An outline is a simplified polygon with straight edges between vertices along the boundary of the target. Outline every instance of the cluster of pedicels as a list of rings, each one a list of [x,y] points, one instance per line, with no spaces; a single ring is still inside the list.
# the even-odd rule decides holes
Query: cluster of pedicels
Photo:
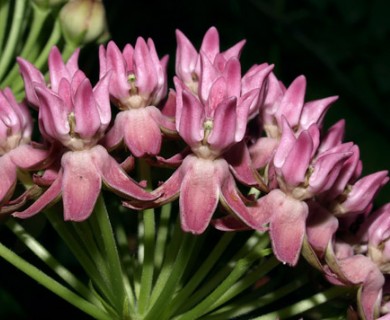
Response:
[[[49,81],[28,61],[18,57],[19,68],[24,80],[27,104],[37,110],[41,143],[31,142],[32,119],[25,103],[18,103],[8,88],[0,92],[0,168],[2,175],[0,202],[3,212],[12,212],[14,217],[29,218],[62,198],[65,220],[82,221],[90,217],[103,185],[124,199],[124,206],[134,209],[158,207],[179,197],[182,230],[196,234],[203,233],[209,225],[224,231],[251,229],[269,233],[275,256],[284,263],[295,266],[301,253],[334,284],[357,287],[359,312],[365,320],[390,313],[386,298],[390,291],[387,276],[390,272],[390,204],[372,212],[373,200],[378,191],[388,181],[387,170],[361,177],[362,167],[357,146],[351,142],[343,142],[345,124],[343,119],[325,131],[322,127],[325,113],[337,97],[305,102],[306,78],[300,75],[287,87],[277,79],[270,64],[255,65],[242,75],[239,57],[245,42],[241,41],[226,51],[220,52],[218,31],[214,28],[209,28],[198,52],[182,32],[176,31],[177,41],[174,87],[168,91],[167,65],[168,57],[159,58],[152,40],[137,39],[135,46],[126,45],[122,51],[112,42],[99,50],[100,70],[99,80],[94,87],[78,65],[78,49],[65,64],[58,49],[54,47],[49,56]],[[175,171],[153,191],[146,191],[144,183],[133,180],[128,173],[134,163],[134,158],[147,158],[151,164],[174,167]],[[173,137],[181,139],[186,146],[168,159],[161,156],[162,143]],[[12,200],[18,178],[28,187],[25,193]],[[113,153],[126,150],[130,155],[119,164]],[[253,194],[243,194],[244,186],[249,190],[258,190]],[[114,120],[111,105],[117,107]]]

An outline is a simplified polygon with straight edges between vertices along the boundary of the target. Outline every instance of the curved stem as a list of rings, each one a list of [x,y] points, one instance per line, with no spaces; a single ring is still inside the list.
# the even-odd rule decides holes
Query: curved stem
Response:
[[[0,64],[0,79],[2,79],[4,75],[8,70],[9,63],[13,59],[16,48],[19,39],[24,18],[24,14],[27,0],[15,0],[15,5],[11,28],[9,34],[8,39],[1,57]]]
[[[90,298],[91,296],[89,289],[77,278],[67,269],[62,265],[33,237],[18,223],[13,219],[7,219],[6,225],[29,249],[47,265],[61,278],[69,285],[85,298]]]
[[[33,13],[33,19],[29,26],[31,26],[29,33],[22,49],[19,56],[30,60],[34,60],[36,56],[31,56],[39,51],[33,50],[37,43],[37,40],[42,30],[43,25],[50,11],[41,9],[32,3]],[[11,70],[5,78],[1,83],[1,86],[6,86],[13,82],[18,75],[19,75],[18,71],[19,69],[17,64],[14,64]]]
[[[138,311],[140,315],[144,314],[148,307],[152,288],[154,269],[155,241],[156,234],[155,225],[155,218],[154,209],[148,209],[141,212],[143,223],[143,248],[144,252],[143,257],[142,269],[138,302]],[[144,159],[139,159],[139,176],[140,180],[146,180],[148,184],[148,189],[151,190],[151,174],[149,166]]]
[[[272,312],[267,314],[253,319],[254,320],[272,320],[277,318],[282,319],[298,315],[324,303],[328,302],[328,301],[337,297],[344,296],[351,291],[351,288],[338,286],[333,286],[327,290],[323,292],[318,293],[309,298],[300,301],[287,307],[277,311]]]
[[[48,289],[84,312],[88,314],[96,319],[105,320],[110,320],[111,318],[104,311],[99,308],[68,289],[44,273],[40,270],[23,259],[16,254],[0,243],[0,256],[10,263],[33,279]]]
[[[3,47],[6,33],[10,6],[10,1],[8,0],[0,0],[0,58],[2,55],[3,51]]]

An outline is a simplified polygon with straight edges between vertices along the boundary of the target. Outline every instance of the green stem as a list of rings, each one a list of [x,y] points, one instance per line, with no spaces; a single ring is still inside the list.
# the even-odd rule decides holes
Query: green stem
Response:
[[[19,224],[13,219],[7,219],[6,225],[31,251],[47,265],[61,278],[69,285],[85,298],[89,299],[91,296],[89,289],[76,277],[68,270],[63,266],[33,237]]]
[[[3,48],[6,32],[8,31],[7,28],[9,13],[10,5],[11,1],[7,0],[0,0],[0,57],[1,57],[3,52]]]
[[[16,254],[0,243],[0,256],[20,270],[39,283],[68,302],[96,319],[107,320],[111,319],[105,312],[96,306],[85,300],[81,297],[77,295],[53,279],[48,276],[40,270],[23,259]]]
[[[168,238],[169,230],[172,205],[171,203],[166,203],[161,209],[159,224],[158,229],[156,242],[154,263],[156,272],[158,272],[161,268],[165,254],[167,246],[167,242]]]
[[[307,278],[303,279],[298,279],[288,283],[288,284],[275,290],[275,289],[263,296],[259,296],[258,290],[256,290],[235,301],[234,303],[230,303],[226,306],[217,310],[211,314],[206,318],[209,320],[221,320],[230,319],[242,316],[276,301],[282,298],[298,289],[307,283],[308,279]]]
[[[31,28],[27,37],[26,41],[24,41],[24,45],[19,55],[24,58],[31,60],[34,60],[35,58],[32,54],[37,52],[35,47],[37,44],[37,40],[40,35],[44,23],[47,17],[51,10],[45,10],[41,9],[32,2],[33,14],[33,20],[29,25]],[[18,71],[19,69],[17,64],[14,64],[11,70],[0,85],[5,86],[13,82],[18,75],[19,75]]]
[[[155,216],[154,209],[148,209],[141,212],[143,223],[143,256],[142,269],[138,302],[138,310],[139,314],[143,315],[149,306],[149,302],[152,289],[154,270],[155,243],[156,239],[156,235]],[[139,159],[138,167],[140,180],[146,180],[148,184],[148,189],[151,190],[151,176],[150,167],[144,159]]]
[[[197,319],[209,312],[209,308],[220,298],[222,294],[231,287],[243,274],[247,272],[252,263],[253,262],[249,260],[245,259],[238,261],[236,265],[232,271],[222,283],[210,294],[200,303],[192,309],[184,314],[175,318],[175,320],[188,320]]]
[[[215,274],[204,283],[201,288],[194,293],[191,297],[191,299],[187,299],[178,310],[178,313],[182,313],[188,310],[198,303],[206,297],[231,273],[233,268],[232,265],[234,265],[236,261],[243,259],[251,259],[252,262],[262,257],[262,252],[258,250],[263,250],[268,243],[268,237],[262,234],[254,233],[245,243],[233,257]]]
[[[158,290],[160,293],[151,308],[148,312],[144,318],[144,320],[151,320],[158,319],[161,312],[170,302],[178,284],[186,268],[192,254],[193,249],[196,243],[196,239],[191,234],[185,234],[178,253],[173,267],[170,276],[164,284],[163,288]],[[157,286],[156,283],[155,290]]]
[[[296,303],[277,311],[272,312],[262,316],[255,318],[254,320],[272,320],[277,318],[280,319],[288,318],[294,316],[299,315],[330,300],[341,296],[345,296],[349,292],[351,291],[351,288],[338,286],[333,286],[327,290],[323,292],[318,293],[309,298],[300,301]]]
[[[125,231],[122,223],[115,223],[115,233],[118,245],[118,249],[122,260],[122,265],[124,270],[123,275],[123,282],[126,293],[129,300],[129,305],[131,309],[128,311],[134,313],[134,307],[136,303],[135,295],[133,285],[132,287],[132,282],[134,274],[134,267],[132,263],[134,260],[130,255],[129,251],[129,247],[127,235]]]
[[[212,307],[215,309],[221,305],[237,296],[242,292],[264,276],[271,271],[281,263],[274,257],[272,257],[265,262],[266,263],[261,263],[257,266],[241,280],[235,283],[224,292]]]
[[[112,291],[116,299],[116,310],[122,313],[123,309],[125,300],[125,292],[123,283],[122,279],[123,277],[123,273],[121,263],[109,217],[104,201],[102,194],[98,198],[95,207],[94,211],[90,218],[96,218],[100,229],[100,234],[103,241],[104,247],[104,255],[107,259],[109,276],[111,280]]]
[[[203,280],[214,266],[234,237],[236,233],[225,233],[221,238],[217,244],[204,262],[199,268],[182,290],[180,290],[172,302],[170,308],[167,308],[166,315],[164,314],[161,319],[169,318],[169,316],[175,313],[183,304]]]
[[[63,221],[57,211],[56,213],[53,207],[46,210],[46,215],[50,223],[66,244],[93,282],[97,285],[101,292],[106,293],[110,291],[104,278],[99,272],[96,267],[95,263],[90,257],[86,248],[83,247],[83,241],[79,239],[78,235],[72,226]]]
[[[15,54],[16,47],[18,43],[21,32],[21,27],[23,23],[25,9],[27,1],[25,0],[15,0],[15,6],[13,15],[11,28],[8,35],[8,39],[6,43],[5,48],[2,54],[0,62],[0,79],[2,79],[4,75],[8,70],[8,67]]]

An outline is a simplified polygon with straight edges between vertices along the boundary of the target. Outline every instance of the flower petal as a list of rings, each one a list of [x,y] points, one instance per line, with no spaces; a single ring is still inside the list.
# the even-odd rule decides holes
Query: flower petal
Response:
[[[183,162],[183,172],[185,173],[180,190],[180,199],[179,199],[181,215],[181,221],[182,229],[187,232],[191,232],[195,234],[199,234],[203,233],[209,224],[212,216],[217,206],[219,197],[219,179],[221,173],[211,160],[205,160],[190,156],[188,156]]]
[[[23,211],[13,213],[13,217],[24,218],[28,218],[40,212],[44,209],[58,200],[61,194],[62,184],[62,171],[60,171],[56,179],[48,189],[37,199],[32,203],[32,205]]]
[[[270,227],[270,235],[275,256],[284,263],[287,263],[293,266],[297,263],[302,245],[305,232],[305,223],[308,212],[308,207],[306,203],[288,196],[278,189],[273,189],[268,195],[264,197],[264,201],[261,205],[265,206],[273,213],[271,218]]]
[[[89,151],[82,151],[68,152],[63,155],[61,162],[63,170],[63,193],[64,215],[64,220],[79,221],[83,221],[89,217],[95,206],[96,201],[101,189],[101,178],[99,173],[91,160],[92,153]]]

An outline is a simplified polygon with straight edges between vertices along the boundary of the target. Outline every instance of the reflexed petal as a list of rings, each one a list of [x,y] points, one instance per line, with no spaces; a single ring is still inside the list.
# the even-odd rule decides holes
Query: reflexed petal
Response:
[[[277,139],[265,137],[261,137],[254,143],[256,144],[251,145],[249,150],[252,162],[254,168],[259,169],[265,167],[270,162],[275,151],[279,143]]]
[[[306,203],[295,199],[286,195],[282,191],[275,189],[261,199],[264,199],[262,205],[266,207],[272,213],[270,225],[270,235],[275,256],[283,263],[287,263],[293,266],[297,263],[302,245],[305,232],[305,224],[308,213],[308,207]]]
[[[338,219],[327,210],[319,205],[318,203],[313,201],[309,203],[309,215],[306,224],[306,228],[307,238],[310,244],[316,251],[321,258],[325,252],[327,247],[332,239],[339,225],[338,223]]]
[[[35,147],[31,144],[25,144],[19,146],[11,151],[9,154],[11,158],[13,163],[18,167],[24,169],[31,169],[42,164],[47,160],[50,162],[49,158],[50,154],[50,150],[42,149],[44,148]]]
[[[214,165],[213,161],[208,160],[198,159],[195,157],[188,156],[183,162],[183,173],[185,173],[180,190],[180,198],[179,198],[182,229],[187,232],[191,232],[195,234],[203,233],[209,224],[212,216],[217,206],[219,199],[219,181],[221,172],[219,172],[219,168]]]
[[[240,231],[251,230],[252,228],[234,216],[233,215],[229,215],[222,218],[214,219],[213,219],[211,223],[217,230],[224,231]]]
[[[101,178],[99,173],[93,163],[91,158],[92,154],[89,150],[87,151],[82,151],[68,152],[63,155],[61,162],[63,170],[63,174],[62,193],[64,209],[64,219],[74,221],[82,221],[88,218],[94,209],[96,201],[101,189]]]
[[[8,154],[4,154],[6,155],[0,156],[0,175],[1,179],[0,190],[0,203],[3,203],[3,201],[7,201],[12,195],[15,186],[17,181],[17,177],[16,172],[17,169],[15,165],[11,160]]]
[[[117,114],[115,118],[114,124],[107,133],[106,133],[101,142],[108,150],[112,150],[115,149],[122,143],[124,135],[124,128],[129,125],[128,118],[129,117],[128,112],[130,111],[122,111]]]
[[[37,199],[32,203],[32,205],[23,211],[13,213],[13,217],[24,218],[28,218],[40,212],[47,207],[57,201],[61,195],[62,183],[62,171],[60,171],[57,178],[47,190]]]
[[[108,153],[106,149],[99,145],[97,145],[90,150],[94,152],[91,156],[92,160],[100,174],[102,178],[105,185],[112,191],[120,195],[120,196],[134,198],[143,201],[150,201],[156,199],[159,195],[154,195],[148,192],[139,186],[134,180],[130,178],[115,160]]]
[[[227,210],[243,221],[248,226],[253,229],[263,231],[266,229],[265,226],[269,221],[270,216],[268,211],[263,210],[262,205],[250,207],[245,205],[242,195],[239,192],[233,177],[228,171],[223,182],[221,189],[221,202],[225,208]]]
[[[158,125],[151,116],[149,111],[149,107],[146,108],[134,109],[128,111],[124,111],[126,114],[127,122],[122,121],[123,127],[121,128],[124,132],[124,140],[131,152],[136,157],[142,157],[146,155],[157,155],[160,151],[162,141],[162,137],[160,129]]]

